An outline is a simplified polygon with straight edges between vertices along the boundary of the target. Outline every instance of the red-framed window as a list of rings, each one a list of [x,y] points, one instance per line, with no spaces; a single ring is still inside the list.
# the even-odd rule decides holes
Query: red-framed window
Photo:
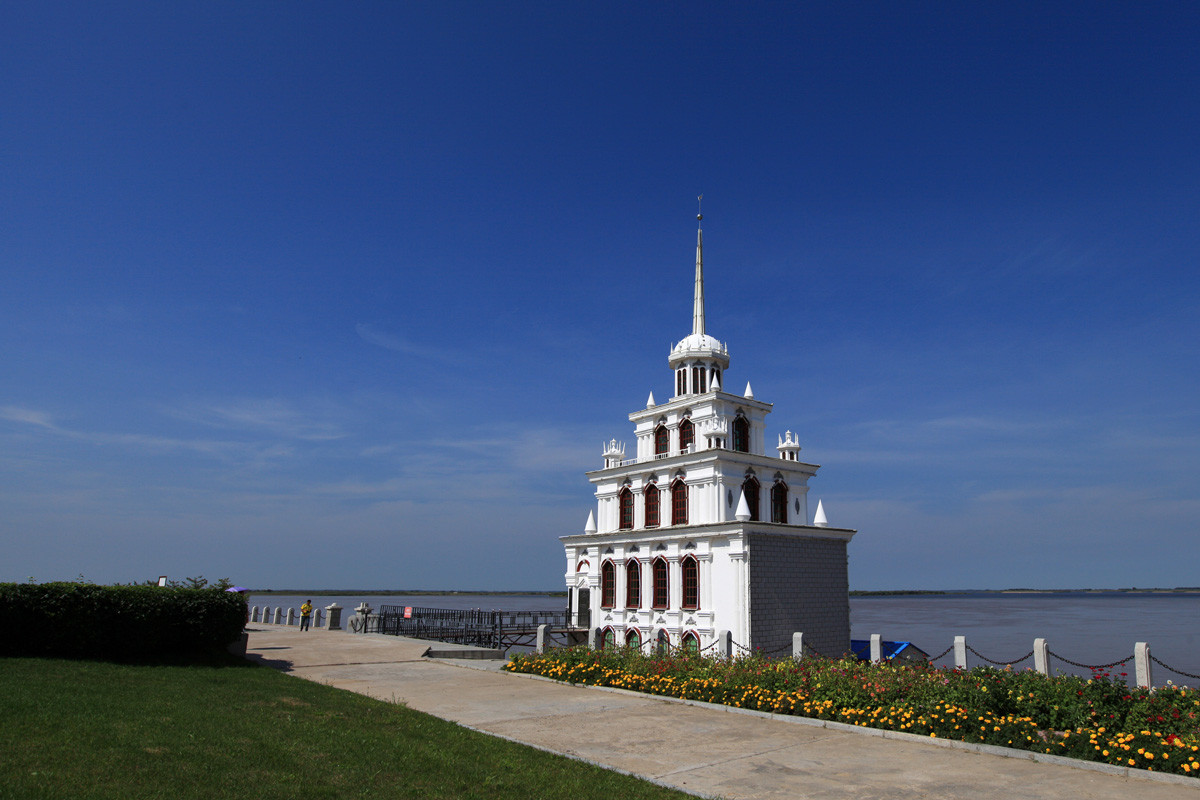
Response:
[[[628,487],[624,487],[619,493],[619,530],[629,530],[633,528],[633,495],[631,491]]]
[[[639,561],[633,560],[626,564],[626,607],[629,609],[636,609],[640,608],[641,602],[641,575],[642,567]]]
[[[655,652],[659,655],[665,655],[669,654],[671,646],[669,633],[664,629],[659,629],[655,643]]]
[[[687,448],[691,448],[694,444],[695,437],[694,432],[694,427],[690,420],[686,419],[679,424],[679,444],[681,452]]]
[[[750,514],[751,521],[760,521],[759,509],[760,503],[760,485],[756,478],[749,476],[744,482],[742,488]]]
[[[788,486],[781,480],[777,480],[771,490],[771,521],[777,523],[787,523]]]
[[[676,396],[681,396],[685,394],[686,386],[686,368],[676,370]]]
[[[607,560],[602,563],[601,572],[601,605],[603,608],[610,609],[615,605],[615,565],[611,560]]]
[[[600,643],[600,649],[605,650],[610,650],[616,647],[616,632],[610,627],[606,627],[603,631]]]
[[[687,631],[682,638],[680,646],[682,650],[694,654],[698,654],[700,650],[700,645],[698,636],[692,631]]]
[[[653,594],[652,601],[652,607],[659,610],[668,608],[669,602],[669,579],[668,564],[665,558],[659,557],[654,560],[652,564]]]
[[[682,598],[682,608],[688,610],[696,610],[699,606],[699,568],[697,559],[692,556],[687,556],[681,562]]]
[[[625,639],[625,646],[632,648],[640,648],[641,644],[641,637],[640,632],[636,629],[630,629],[626,632]]]
[[[732,450],[740,452],[749,452],[749,423],[747,419],[739,414],[733,421],[732,440]]]
[[[655,455],[666,455],[669,451],[669,431],[665,426],[659,425],[655,431]]]
[[[660,493],[658,488],[654,483],[650,483],[644,488],[645,527],[650,528],[659,526],[660,522]]]
[[[685,482],[681,479],[676,479],[671,486],[672,508],[672,525],[686,525],[688,522],[688,488]]]

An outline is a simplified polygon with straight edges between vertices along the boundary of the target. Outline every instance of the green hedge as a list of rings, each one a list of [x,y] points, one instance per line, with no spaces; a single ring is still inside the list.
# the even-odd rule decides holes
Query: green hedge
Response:
[[[0,655],[43,656],[124,660],[171,659],[220,651],[240,636],[246,620],[247,602],[241,594],[213,589],[172,588],[142,585],[114,586],[60,582],[36,584],[0,583],[0,606],[5,618],[5,633],[0,638]]]

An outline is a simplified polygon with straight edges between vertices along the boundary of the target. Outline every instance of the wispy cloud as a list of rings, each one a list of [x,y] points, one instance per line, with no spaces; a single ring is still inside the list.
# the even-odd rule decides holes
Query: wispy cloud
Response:
[[[231,430],[263,431],[282,438],[309,441],[327,441],[343,438],[347,435],[334,423],[311,419],[309,414],[302,412],[286,401],[274,399],[243,399],[227,403],[207,405],[187,405],[163,410],[174,417],[207,426]]]
[[[271,448],[262,448],[250,443],[198,438],[193,439],[137,433],[88,431],[66,427],[55,422],[50,414],[35,410],[4,406],[0,411],[0,419],[30,426],[65,439],[101,446],[120,446],[148,450],[180,450],[221,457],[250,456],[258,458],[271,454]]]
[[[355,329],[360,338],[369,343],[385,349],[411,356],[442,362],[461,363],[466,360],[463,355],[452,350],[421,345],[412,342],[395,334],[381,331],[369,323],[357,323]]]

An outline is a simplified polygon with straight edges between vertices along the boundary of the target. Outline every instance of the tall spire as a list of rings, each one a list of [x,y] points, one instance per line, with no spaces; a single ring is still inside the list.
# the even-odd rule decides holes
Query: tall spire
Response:
[[[702,250],[702,230],[699,223],[702,219],[702,213],[698,213],[697,217],[698,223],[696,255],[693,321],[693,334],[700,335],[705,334],[703,273]],[[702,194],[698,198],[698,209],[702,198]]]

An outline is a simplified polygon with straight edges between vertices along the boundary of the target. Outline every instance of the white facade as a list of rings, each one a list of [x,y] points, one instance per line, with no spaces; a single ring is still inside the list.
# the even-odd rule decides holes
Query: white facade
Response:
[[[582,534],[562,537],[566,558],[566,577],[574,625],[597,629],[598,641],[622,643],[632,636],[645,647],[659,641],[705,647],[724,629],[740,647],[772,649],[789,644],[793,632],[801,632],[817,651],[838,656],[850,647],[846,547],[855,531],[809,522],[808,483],[819,467],[799,460],[799,440],[791,431],[777,434],[773,452],[768,453],[766,419],[773,405],[754,398],[749,383],[741,396],[723,390],[730,357],[726,346],[705,333],[702,234],[697,232],[693,332],[671,349],[668,363],[675,375],[672,399],[657,405],[651,392],[646,408],[630,413],[635,439],[632,457],[626,458],[625,443],[614,439],[602,448],[604,468],[588,473],[598,502]]]

